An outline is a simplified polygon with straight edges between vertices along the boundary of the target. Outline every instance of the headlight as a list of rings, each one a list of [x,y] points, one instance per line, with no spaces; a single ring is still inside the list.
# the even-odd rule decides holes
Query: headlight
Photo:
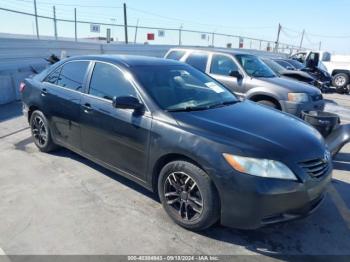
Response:
[[[268,178],[275,178],[291,180],[297,180],[297,179],[293,172],[284,164],[278,161],[271,160],[265,159],[259,159],[246,157],[238,156],[233,155],[224,153],[223,155],[229,165],[239,172],[244,173],[255,176],[263,177]]]
[[[309,101],[309,97],[308,94],[304,93],[288,93],[288,101],[294,102],[297,103],[307,102]]]

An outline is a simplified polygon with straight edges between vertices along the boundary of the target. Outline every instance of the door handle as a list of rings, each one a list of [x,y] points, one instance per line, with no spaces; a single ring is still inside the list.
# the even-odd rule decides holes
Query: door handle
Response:
[[[42,88],[41,93],[42,96],[46,96],[48,93],[48,92],[46,88]]]
[[[92,108],[90,104],[89,103],[85,103],[83,106],[85,114],[86,113],[88,113],[92,111]]]

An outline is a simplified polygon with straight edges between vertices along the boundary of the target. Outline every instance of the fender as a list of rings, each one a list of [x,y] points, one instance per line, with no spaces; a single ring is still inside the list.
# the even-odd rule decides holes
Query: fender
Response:
[[[251,89],[246,93],[245,97],[250,100],[253,97],[259,95],[267,96],[272,98],[276,100],[276,101],[280,101],[281,99],[276,94],[272,93],[267,89],[269,88],[263,87],[255,87]]]

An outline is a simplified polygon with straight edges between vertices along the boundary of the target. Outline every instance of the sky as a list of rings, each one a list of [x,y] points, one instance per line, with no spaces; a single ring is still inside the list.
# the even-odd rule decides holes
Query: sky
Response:
[[[117,24],[123,24],[123,2],[127,5],[128,25],[136,25],[138,20],[139,26],[160,27],[178,29],[202,31],[244,36],[272,41],[276,40],[279,22],[282,27],[279,42],[299,46],[301,41],[302,31],[305,30],[303,47],[318,49],[321,41],[321,49],[340,54],[350,54],[350,23],[349,16],[350,4],[349,0],[231,0],[170,0],[84,0],[37,0],[38,14],[45,16],[53,16],[53,4],[56,9],[56,17],[60,19],[74,19],[74,7],[76,7],[78,20],[100,23]],[[36,35],[34,17],[10,13],[0,10],[0,33],[14,33]],[[147,41],[147,33],[155,33],[155,44],[177,44],[179,40],[179,30],[166,30],[163,37],[158,36],[158,30],[146,29],[137,29],[136,41],[140,43]],[[124,40],[124,32],[122,27],[101,25],[99,33],[90,33],[90,23],[78,23],[78,37],[87,37],[106,36],[106,28],[111,28],[112,36],[120,41]],[[6,8],[19,11],[33,13],[33,0],[0,0],[0,8]],[[208,45],[212,43],[211,34],[203,36],[199,33],[181,32],[182,44]],[[74,23],[58,21],[57,28],[59,37],[74,37]],[[53,20],[39,18],[39,31],[41,35],[54,36]],[[238,39],[224,36],[215,36],[214,41],[215,46],[223,46],[231,42],[234,47],[238,46]],[[259,41],[244,40],[245,47],[258,48]],[[135,41],[135,28],[130,28],[129,33],[129,41]]]

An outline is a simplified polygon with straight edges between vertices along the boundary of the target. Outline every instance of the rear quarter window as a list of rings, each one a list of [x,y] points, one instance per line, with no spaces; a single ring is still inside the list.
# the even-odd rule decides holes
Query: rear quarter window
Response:
[[[203,72],[205,72],[208,59],[208,54],[197,52],[199,53],[194,53],[190,54],[186,60],[186,64],[187,63],[190,65]]]

